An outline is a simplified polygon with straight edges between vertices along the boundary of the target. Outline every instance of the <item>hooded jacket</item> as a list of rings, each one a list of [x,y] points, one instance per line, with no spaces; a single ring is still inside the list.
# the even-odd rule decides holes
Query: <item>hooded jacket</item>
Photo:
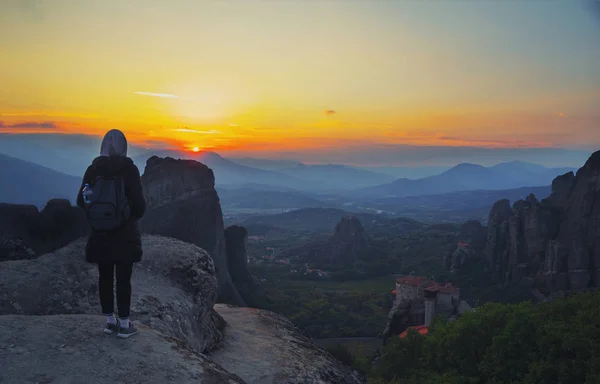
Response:
[[[82,194],[83,186],[87,183],[91,183],[99,176],[121,176],[124,181],[126,194],[130,208],[130,219],[117,231],[108,233],[91,231],[86,247],[86,261],[93,263],[132,263],[141,261],[142,253],[141,235],[137,221],[143,217],[146,207],[146,203],[143,192],[139,170],[130,158],[126,156],[127,150],[127,143],[125,137],[120,131],[112,130],[107,133],[103,140],[101,148],[101,156],[95,158],[84,174],[77,198],[77,204],[81,209],[85,207]]]

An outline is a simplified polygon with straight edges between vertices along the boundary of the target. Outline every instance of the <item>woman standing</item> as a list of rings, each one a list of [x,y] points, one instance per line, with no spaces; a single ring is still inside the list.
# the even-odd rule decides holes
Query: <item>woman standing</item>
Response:
[[[77,197],[77,205],[85,210],[92,230],[86,246],[86,262],[98,264],[99,276],[99,294],[102,311],[108,321],[103,331],[108,335],[117,332],[118,337],[127,338],[137,333],[135,326],[129,321],[131,296],[131,279],[133,264],[140,261],[142,256],[141,236],[137,222],[144,215],[146,203],[143,193],[139,170],[127,154],[127,140],[121,131],[114,129],[107,132],[103,139],[99,157],[95,158],[84,174],[82,184]],[[116,294],[119,319],[117,320],[114,314],[113,278],[116,274]]]

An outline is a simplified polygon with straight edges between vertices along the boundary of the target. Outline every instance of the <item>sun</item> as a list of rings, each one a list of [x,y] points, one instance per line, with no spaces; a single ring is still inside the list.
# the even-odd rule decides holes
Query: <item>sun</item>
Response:
[[[193,152],[199,152],[200,151],[199,147],[194,147],[192,148]]]

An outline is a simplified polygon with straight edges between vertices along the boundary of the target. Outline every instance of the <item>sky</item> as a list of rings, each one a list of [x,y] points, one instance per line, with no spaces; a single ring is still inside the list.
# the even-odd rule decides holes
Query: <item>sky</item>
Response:
[[[16,135],[63,134],[66,148],[73,142],[66,135],[102,135],[110,128],[122,129],[132,143],[140,147],[212,150],[224,155],[292,159],[308,162],[337,162],[400,165],[410,163],[410,153],[428,163],[459,162],[479,154],[502,153],[499,161],[521,156],[535,161],[538,153],[587,153],[600,148],[600,18],[589,5],[596,0],[403,0],[241,1],[175,0],[103,0],[3,0],[0,18],[0,133]]]

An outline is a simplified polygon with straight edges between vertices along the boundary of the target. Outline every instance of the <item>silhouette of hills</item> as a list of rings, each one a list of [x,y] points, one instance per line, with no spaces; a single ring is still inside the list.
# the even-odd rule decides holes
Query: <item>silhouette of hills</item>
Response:
[[[399,179],[389,183],[371,187],[356,189],[351,193],[356,196],[381,197],[400,197],[441,194],[458,191],[481,190],[492,190],[513,189],[522,187],[550,185],[555,177],[573,170],[569,168],[549,168],[539,165],[525,162],[513,161],[514,162],[501,163],[492,167],[485,167],[480,165],[468,163],[461,163],[442,173],[437,175],[414,180],[405,178]]]
[[[40,165],[12,157],[0,154],[0,202],[16,204],[31,204],[39,207],[43,207],[47,201],[56,198],[63,198],[74,202],[81,182],[80,178],[68,175]]]

